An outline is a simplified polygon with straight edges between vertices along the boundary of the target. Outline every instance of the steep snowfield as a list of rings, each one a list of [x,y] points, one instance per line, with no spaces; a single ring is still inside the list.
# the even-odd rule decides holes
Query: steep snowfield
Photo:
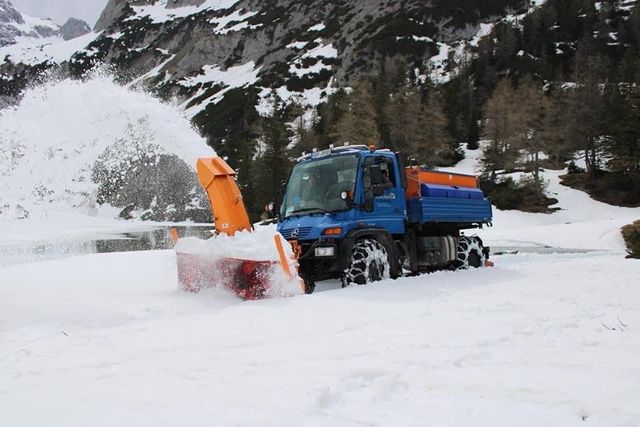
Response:
[[[549,189],[557,194],[562,210],[549,216],[496,211],[495,227],[481,232],[487,244],[522,247],[520,254],[494,257],[496,268],[433,274],[344,289],[331,282],[319,284],[317,294],[244,303],[223,290],[211,290],[195,295],[178,291],[174,252],[166,251],[83,256],[47,262],[0,267],[0,416],[6,425],[130,426],[186,425],[437,426],[634,426],[640,424],[640,309],[640,262],[624,259],[618,224],[640,216],[640,209],[617,208],[595,202],[581,192],[558,186],[556,173],[548,172]],[[544,255],[528,253],[523,247],[544,245],[600,251]],[[477,153],[472,153],[456,170],[472,171]]]

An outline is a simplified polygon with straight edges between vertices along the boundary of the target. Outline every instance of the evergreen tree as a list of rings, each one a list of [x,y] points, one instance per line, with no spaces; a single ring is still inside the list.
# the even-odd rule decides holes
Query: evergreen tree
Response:
[[[417,118],[413,132],[412,147],[417,160],[421,163],[432,167],[441,164],[446,163],[452,152],[452,139],[447,129],[448,122],[442,104],[439,94],[435,91],[431,91],[424,107],[419,109]]]
[[[550,97],[548,107],[550,111],[545,116],[544,125],[541,131],[545,141],[544,146],[544,151],[547,155],[552,163],[557,167],[563,167],[564,163],[571,158],[574,150],[567,136],[567,132],[568,113],[567,113],[569,102],[568,95],[565,90],[561,89],[548,95]]]
[[[576,55],[576,88],[571,100],[567,124],[567,133],[575,148],[583,151],[588,172],[593,174],[601,168],[600,159],[602,148],[602,137],[604,130],[603,118],[605,113],[602,92],[602,86],[606,84],[605,78],[607,62],[605,58],[597,53],[591,40],[587,39],[582,42]]]
[[[259,213],[267,202],[274,202],[279,205],[282,199],[283,187],[290,173],[291,165],[287,150],[292,133],[287,124],[289,116],[287,107],[274,90],[271,95],[272,108],[270,116],[260,118],[257,132],[259,141],[264,148],[264,153],[256,160],[255,186],[257,191],[254,212]]]
[[[339,144],[348,143],[355,145],[377,145],[380,141],[371,86],[367,81],[360,81],[354,85],[352,92],[348,96],[349,107],[335,124],[330,135],[334,141]]]
[[[492,182],[496,181],[498,171],[505,170],[513,170],[517,162],[520,138],[519,132],[521,117],[516,108],[518,101],[515,97],[514,91],[508,79],[503,79],[498,84],[493,94],[487,103],[485,114],[485,120],[484,136],[490,143],[485,147],[482,158],[483,169]]]
[[[550,128],[551,124],[550,116],[552,112],[551,103],[530,79],[525,79],[516,90],[514,94],[519,103],[513,107],[518,111],[519,120],[518,127],[519,141],[518,146],[522,148],[526,155],[525,167],[533,176],[534,187],[541,199],[543,193],[543,186],[540,177],[540,155],[547,147],[555,142],[553,137],[554,131]]]
[[[608,153],[611,157],[607,164],[612,171],[627,175],[632,181],[634,185],[634,190],[640,192],[640,88],[637,84],[631,87],[630,92],[626,97],[618,92],[614,95],[616,99],[615,119],[612,119],[610,128],[612,137],[609,141],[607,148]]]
[[[391,95],[390,101],[384,111],[384,114],[389,124],[389,128],[390,148],[396,151],[403,151],[413,155],[415,149],[411,140],[415,138],[415,132],[419,126],[418,121],[422,112],[421,97],[415,88],[406,83],[399,87],[397,92]]]

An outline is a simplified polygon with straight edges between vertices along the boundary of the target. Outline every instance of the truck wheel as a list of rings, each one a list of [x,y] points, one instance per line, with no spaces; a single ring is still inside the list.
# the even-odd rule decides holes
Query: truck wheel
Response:
[[[315,286],[316,286],[315,282],[309,282],[305,281],[304,284],[304,290],[305,294],[313,294],[313,293],[315,290]]]
[[[365,285],[380,280],[385,279],[390,277],[390,270],[387,250],[381,243],[374,239],[363,239],[357,241],[353,247],[350,265],[346,270],[342,279],[343,287],[353,284]]]
[[[486,259],[484,253],[482,242],[479,237],[474,236],[470,237],[464,236],[459,237],[458,250],[458,254],[457,259],[454,263],[454,267],[457,269],[467,269],[471,267],[476,268],[482,267],[484,264]]]

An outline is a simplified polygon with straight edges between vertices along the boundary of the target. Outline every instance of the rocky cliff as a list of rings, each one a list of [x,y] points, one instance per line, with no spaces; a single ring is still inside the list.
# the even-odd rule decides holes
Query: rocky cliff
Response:
[[[318,105],[330,91],[369,74],[377,73],[381,62],[400,59],[414,69],[417,78],[447,79],[468,42],[482,31],[482,24],[490,23],[524,8],[526,2],[519,0],[480,1],[414,0],[393,1],[381,0],[322,0],[308,1],[274,0],[110,0],[95,26],[92,39],[69,58],[62,58],[64,71],[80,77],[103,62],[118,70],[122,80],[141,83],[167,98],[179,98],[190,116],[196,116],[223,99],[231,89],[254,87],[259,95],[258,108],[266,109],[265,98],[270,89],[276,89],[285,100],[294,98],[309,106]],[[3,55],[2,73],[9,76],[24,60]],[[32,60],[28,64],[42,68],[58,68],[55,58],[41,57],[42,61]]]

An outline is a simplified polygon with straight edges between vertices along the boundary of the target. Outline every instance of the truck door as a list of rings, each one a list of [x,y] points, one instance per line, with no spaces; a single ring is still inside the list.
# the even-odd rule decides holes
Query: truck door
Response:
[[[393,234],[404,234],[405,208],[404,191],[401,186],[399,171],[393,158],[373,154],[364,158],[363,177],[362,182],[365,201],[365,215],[367,226],[383,228]],[[377,170],[372,173],[373,168]],[[378,177],[371,175],[380,175]]]

